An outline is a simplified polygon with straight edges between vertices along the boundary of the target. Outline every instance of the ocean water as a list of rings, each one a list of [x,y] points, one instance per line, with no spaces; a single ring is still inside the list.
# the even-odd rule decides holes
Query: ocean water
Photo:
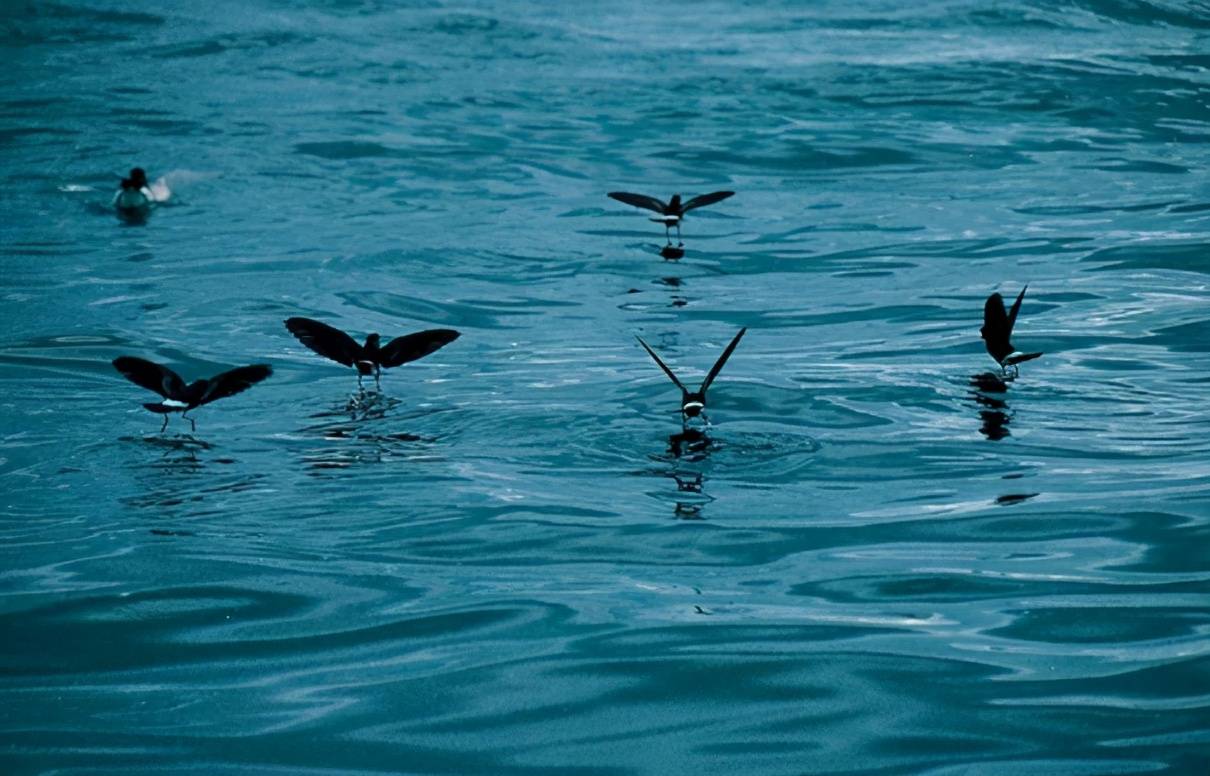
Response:
[[[1210,774],[1210,5],[1159,0],[623,3],[9,0],[0,4],[0,495],[0,770],[6,774],[171,773],[371,774]],[[372,409],[351,408],[354,374],[305,350],[281,325],[291,315],[319,318],[361,336],[451,326],[463,337],[427,359],[387,372]],[[246,363],[272,363],[269,381],[196,412],[197,432],[141,409],[153,396],[122,379],[108,363],[123,353],[165,362],[191,380]],[[709,445],[678,441],[677,392],[634,340],[640,334],[688,381],[698,381],[741,325],[750,329],[711,390]],[[979,336],[984,298],[1029,285],[1013,341],[1046,354],[1002,388]],[[683,260],[662,260],[663,229],[604,193],[695,194],[720,189],[739,193],[685,219]],[[175,193],[143,223],[124,223],[107,207],[120,175],[137,164]]]

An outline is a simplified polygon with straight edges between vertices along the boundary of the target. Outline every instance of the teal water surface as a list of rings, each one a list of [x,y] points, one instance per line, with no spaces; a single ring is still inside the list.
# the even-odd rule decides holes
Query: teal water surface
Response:
[[[692,3],[382,2],[66,0],[0,3],[0,156],[4,179],[0,266],[0,770],[5,773],[802,774],[1210,774],[1210,6],[1142,0]],[[387,373],[375,412],[348,411],[355,375],[305,350],[281,324],[301,314],[365,335],[454,327],[463,337],[430,357]],[[190,379],[262,360],[276,369],[267,383],[197,411],[197,433],[175,418],[165,435],[109,361],[125,353],[164,362]],[[711,446],[676,446],[678,394],[634,340],[640,334],[686,379],[697,382],[741,325],[750,329],[710,392]],[[995,368],[979,337],[984,299],[995,290],[1011,298],[1029,283],[1013,341],[1044,353],[1002,391],[978,377]],[[685,219],[686,257],[662,261],[663,228],[604,194],[616,190],[684,196],[724,188],[737,195]],[[141,224],[121,222],[108,207],[118,177],[137,163],[172,186],[175,199]]]

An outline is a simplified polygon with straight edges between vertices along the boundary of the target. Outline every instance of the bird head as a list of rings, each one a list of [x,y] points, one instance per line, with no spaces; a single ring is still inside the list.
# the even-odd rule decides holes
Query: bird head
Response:
[[[668,207],[669,210],[674,210],[678,209],[681,205],[681,195],[678,193],[673,195],[669,202]]]
[[[130,170],[129,177],[123,180],[123,188],[132,188],[136,189],[141,188],[147,185],[147,180],[145,172],[142,168],[136,167]]]
[[[368,350],[378,350],[381,336],[377,333],[370,333],[366,338],[364,347]]]

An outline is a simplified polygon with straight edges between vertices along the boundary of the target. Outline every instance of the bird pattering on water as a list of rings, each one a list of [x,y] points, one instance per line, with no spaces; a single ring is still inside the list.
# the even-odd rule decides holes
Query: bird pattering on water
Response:
[[[119,214],[126,216],[145,217],[156,204],[167,202],[172,196],[163,177],[153,183],[149,183],[143,168],[136,167],[131,169],[128,177],[122,179],[119,190],[115,193],[112,204]]]
[[[195,420],[184,414],[199,406],[240,393],[270,376],[273,372],[270,366],[261,364],[239,367],[207,379],[200,379],[188,384],[176,373],[165,366],[137,357],[123,356],[112,360],[115,369],[133,383],[161,395],[164,400],[157,403],[147,403],[143,405],[147,410],[165,415],[161,433],[166,429],[169,413],[178,412],[191,423],[191,430],[196,430]]]
[[[1028,284],[1021,291],[1010,310],[1006,313],[1003,298],[999,293],[992,293],[985,302],[984,317],[984,324],[980,330],[981,336],[985,341],[987,351],[997,362],[1006,375],[1011,367],[1013,376],[1019,373],[1018,364],[1042,356],[1042,352],[1021,353],[1011,344],[1010,339]]]
[[[304,345],[318,354],[335,362],[357,368],[359,387],[363,376],[373,375],[377,387],[381,369],[399,366],[431,354],[457,339],[461,333],[450,329],[433,329],[406,335],[393,339],[384,346],[380,345],[380,335],[376,333],[368,334],[364,345],[360,345],[344,332],[321,322],[301,317],[292,317],[285,321],[286,328]]]
[[[143,213],[150,209],[154,201],[153,195],[149,187],[145,172],[142,168],[137,167],[131,169],[129,176],[121,180],[120,187],[113,198],[113,205],[119,212],[128,214]]]
[[[655,197],[627,192],[610,192],[607,196],[623,203],[653,211],[660,215],[649,219],[655,222],[664,223],[668,244],[672,245],[668,230],[674,225],[677,230],[679,245],[684,245],[681,241],[680,222],[685,213],[693,209],[716,203],[734,195],[734,191],[720,191],[697,196],[682,204],[680,194],[674,194],[669,202],[665,203]]]
[[[666,364],[659,357],[649,345],[640,337],[636,338],[656,363],[682,392],[681,410],[683,422],[687,422],[689,418],[700,416],[704,417],[704,411],[706,404],[706,392],[725,364],[746,332],[746,326],[738,332],[712,367],[697,391],[689,391]]]

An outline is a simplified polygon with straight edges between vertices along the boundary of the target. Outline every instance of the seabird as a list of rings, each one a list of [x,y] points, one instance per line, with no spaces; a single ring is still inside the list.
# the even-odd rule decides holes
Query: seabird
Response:
[[[127,215],[144,215],[152,206],[155,199],[151,190],[144,170],[138,166],[130,170],[129,177],[121,179],[120,188],[115,194],[112,205],[122,214]]]
[[[980,330],[981,336],[985,341],[987,351],[1001,367],[1002,374],[1007,376],[1011,367],[1011,376],[1016,377],[1019,373],[1018,364],[1042,356],[1042,352],[1021,353],[1011,344],[1010,339],[1028,284],[1019,294],[1011,308],[1006,314],[1003,297],[998,293],[991,294],[986,301],[984,312],[984,324]]]
[[[674,194],[669,202],[665,203],[655,197],[627,192],[609,192],[609,197],[629,205],[654,211],[659,215],[649,220],[661,223],[665,226],[668,245],[672,245],[668,229],[675,225],[678,235],[678,245],[683,246],[681,239],[680,222],[686,212],[718,202],[734,195],[734,191],[720,191],[697,196],[682,204],[680,194]]]
[[[187,416],[187,412],[197,407],[241,392],[270,376],[273,372],[270,366],[261,364],[239,367],[207,379],[200,379],[187,385],[179,375],[165,366],[137,357],[123,356],[112,360],[114,368],[132,382],[164,397],[163,402],[143,404],[147,410],[165,415],[161,433],[167,428],[169,412],[182,412],[182,418],[190,420],[192,432],[196,430],[195,420]]]
[[[380,346],[380,334],[372,333],[367,336],[364,345],[360,345],[346,333],[321,322],[301,317],[292,317],[285,321],[286,328],[303,344],[318,354],[336,362],[357,368],[359,388],[364,376],[373,375],[378,387],[381,369],[399,366],[426,356],[456,340],[461,335],[458,331],[447,329],[427,330],[394,338],[384,346]]]
[[[656,363],[682,392],[681,410],[683,423],[690,418],[702,415],[706,404],[706,392],[746,332],[745,326],[736,335],[712,367],[697,391],[689,391],[670,369],[641,337],[636,338]]]

